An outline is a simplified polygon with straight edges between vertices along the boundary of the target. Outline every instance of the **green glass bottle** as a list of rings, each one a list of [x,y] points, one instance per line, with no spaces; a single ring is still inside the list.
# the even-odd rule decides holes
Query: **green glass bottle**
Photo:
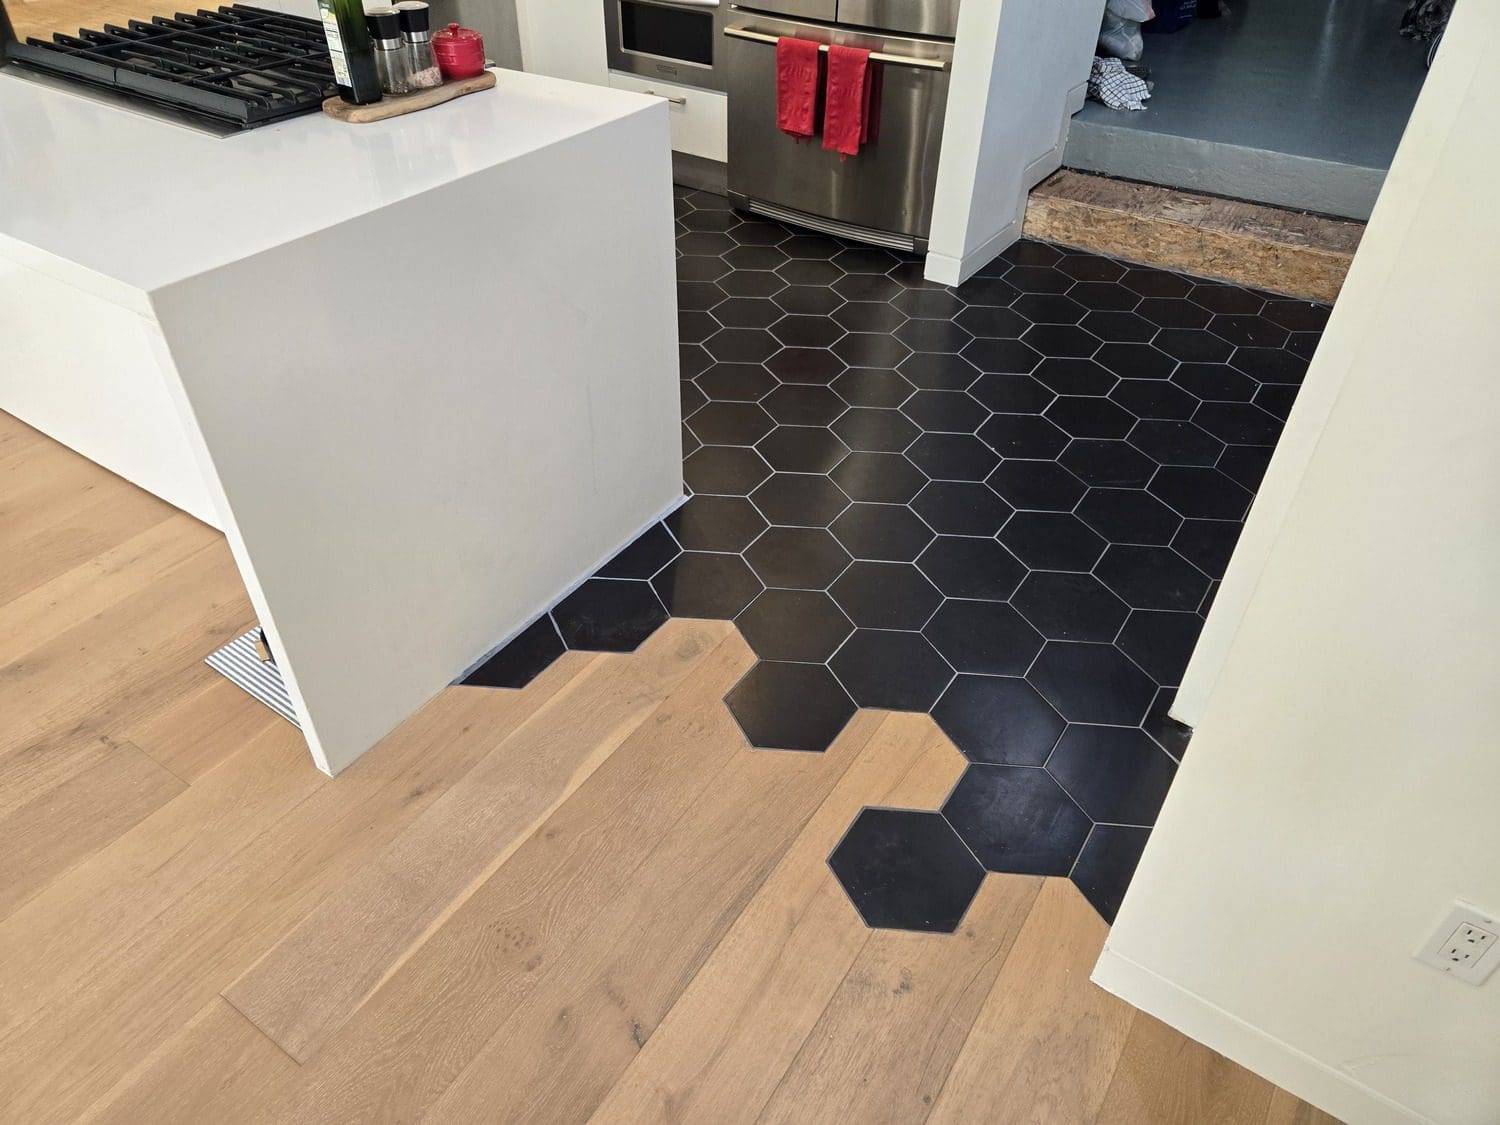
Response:
[[[340,96],[346,101],[356,104],[372,103],[381,100],[382,90],[372,44],[361,0],[317,0]]]

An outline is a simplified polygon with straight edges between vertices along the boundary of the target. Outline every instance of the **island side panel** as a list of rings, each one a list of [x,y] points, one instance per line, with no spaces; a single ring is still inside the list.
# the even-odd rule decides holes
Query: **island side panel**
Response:
[[[278,654],[316,761],[330,773],[345,767],[488,650],[523,625],[681,498],[681,458],[670,154],[665,106],[644,103],[636,113],[409,200],[156,292],[153,301],[211,482],[220,492],[231,546]]]
[[[157,326],[141,313],[37,267],[52,264],[42,252],[31,253],[29,263],[0,244],[0,408],[116,474],[215,527],[222,526],[159,368],[154,348]]]

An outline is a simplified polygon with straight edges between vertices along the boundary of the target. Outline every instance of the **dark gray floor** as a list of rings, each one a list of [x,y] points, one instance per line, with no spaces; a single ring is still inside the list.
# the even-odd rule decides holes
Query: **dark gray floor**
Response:
[[[1228,0],[1229,10],[1220,20],[1200,20],[1174,34],[1146,36],[1143,60],[1156,86],[1144,112],[1114,111],[1091,101],[1074,119],[1063,161],[1067,167],[1358,219],[1367,218],[1425,76],[1426,45],[1397,35],[1405,0]]]

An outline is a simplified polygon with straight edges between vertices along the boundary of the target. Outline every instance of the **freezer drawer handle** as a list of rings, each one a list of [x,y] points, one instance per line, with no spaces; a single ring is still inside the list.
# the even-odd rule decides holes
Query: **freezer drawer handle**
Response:
[[[661,98],[674,105],[685,106],[688,99],[684,96],[676,96],[660,93],[652,89],[647,89],[642,92],[647,95],[655,96]]]
[[[946,60],[924,58],[880,52],[871,52],[870,58],[875,61],[888,64],[941,71],[947,69],[948,64]],[[729,26],[724,29],[724,36],[760,43],[773,44],[781,37],[738,26]],[[819,51],[827,53],[828,44],[819,44]]]

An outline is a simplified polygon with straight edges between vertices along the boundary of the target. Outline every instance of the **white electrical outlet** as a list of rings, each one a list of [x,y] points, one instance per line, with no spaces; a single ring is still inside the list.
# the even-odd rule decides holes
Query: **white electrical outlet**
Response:
[[[1415,955],[1417,959],[1472,985],[1480,985],[1500,964],[1500,919],[1459,900]]]

